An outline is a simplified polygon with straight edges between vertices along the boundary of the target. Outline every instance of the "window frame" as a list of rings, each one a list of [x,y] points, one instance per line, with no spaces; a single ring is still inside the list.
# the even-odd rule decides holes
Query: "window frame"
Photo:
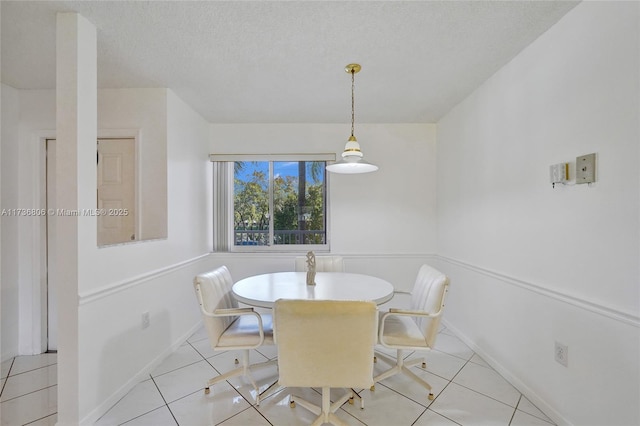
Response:
[[[219,252],[244,253],[305,253],[309,251],[326,253],[330,251],[330,221],[329,173],[325,173],[324,177],[325,195],[325,244],[288,244],[250,245],[244,246],[235,244],[234,209],[234,163],[238,161],[248,162],[253,161],[269,163],[269,212],[273,212],[273,172],[274,162],[322,161],[326,163],[334,161],[336,157],[334,153],[328,154],[210,154],[210,161],[217,163],[226,163],[222,171],[218,171],[214,168],[213,196],[214,200],[213,213],[213,231],[214,251]],[[273,214],[270,214],[270,237],[274,235],[273,222]],[[224,182],[216,183],[216,177]],[[217,215],[221,216],[221,220],[217,220]]]

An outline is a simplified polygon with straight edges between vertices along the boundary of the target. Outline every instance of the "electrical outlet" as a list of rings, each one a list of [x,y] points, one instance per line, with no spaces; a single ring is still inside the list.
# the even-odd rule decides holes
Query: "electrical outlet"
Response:
[[[150,321],[149,312],[143,312],[142,314],[141,321],[141,325],[142,329],[149,327],[150,323]]]
[[[555,355],[555,361],[566,367],[568,367],[568,346],[563,344],[556,341],[555,344],[554,357]]]

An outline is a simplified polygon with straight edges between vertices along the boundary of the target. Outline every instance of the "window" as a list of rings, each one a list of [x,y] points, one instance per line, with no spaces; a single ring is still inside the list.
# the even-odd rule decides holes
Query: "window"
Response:
[[[326,155],[278,156],[274,159],[260,158],[269,156],[231,156],[211,155],[212,159],[223,158],[235,161],[214,161],[214,240],[217,251],[293,251],[328,250],[326,160],[334,158]]]

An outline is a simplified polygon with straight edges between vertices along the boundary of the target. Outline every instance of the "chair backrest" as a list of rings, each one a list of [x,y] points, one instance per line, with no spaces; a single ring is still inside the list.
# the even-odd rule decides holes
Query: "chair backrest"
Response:
[[[310,387],[367,388],[373,385],[373,360],[377,329],[377,307],[374,302],[360,301],[292,300],[276,300],[274,311],[274,331],[278,352],[279,384],[286,387]]]
[[[435,341],[443,311],[446,296],[449,284],[449,280],[447,276],[433,268],[427,265],[423,265],[419,271],[412,292],[410,310],[423,311],[433,314],[439,314],[435,317],[431,318],[424,318],[414,317],[415,321],[422,331],[428,346],[432,347]]]
[[[343,258],[339,256],[316,256],[316,272],[344,272]],[[303,272],[307,271],[307,259],[305,256],[295,257],[295,271],[299,272]]]
[[[212,346],[216,346],[219,338],[222,334],[236,317],[231,316],[219,317],[210,316],[216,309],[231,308],[238,308],[238,303],[233,296],[232,291],[233,280],[226,266],[222,266],[214,270],[197,275],[194,279],[194,286],[203,317],[205,326]]]

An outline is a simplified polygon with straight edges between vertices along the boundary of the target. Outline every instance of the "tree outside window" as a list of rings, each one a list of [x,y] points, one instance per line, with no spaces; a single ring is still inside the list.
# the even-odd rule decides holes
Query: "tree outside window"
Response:
[[[235,246],[304,245],[326,245],[326,179],[324,161],[273,162],[261,161],[234,162],[234,242]]]

